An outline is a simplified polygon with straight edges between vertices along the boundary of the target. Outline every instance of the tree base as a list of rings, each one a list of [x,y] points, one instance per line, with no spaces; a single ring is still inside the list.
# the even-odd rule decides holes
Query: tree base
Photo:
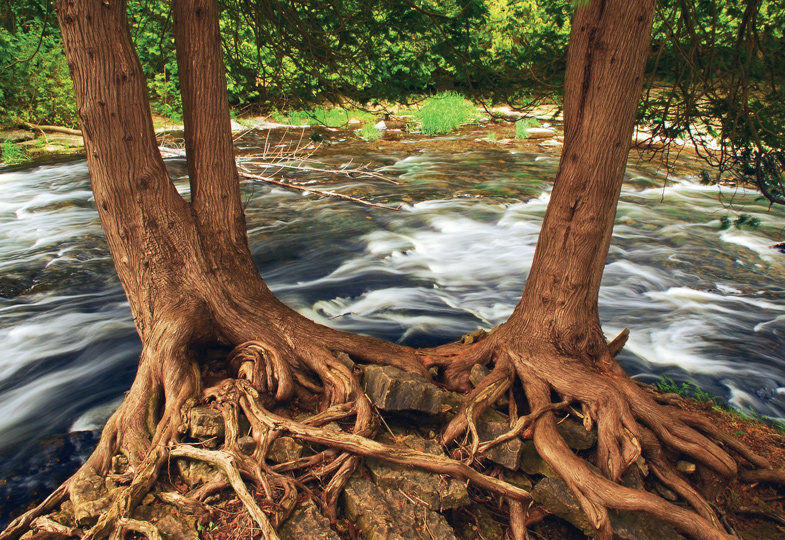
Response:
[[[611,388],[596,372],[585,394],[563,391],[576,373],[586,381],[590,374],[555,367],[550,380],[547,364],[540,362],[537,373],[508,349],[500,356],[498,341],[473,337],[456,346],[421,352],[427,364],[452,367],[452,383],[464,380],[462,367],[495,357],[494,367],[465,398],[447,392],[454,410],[446,406],[430,425],[420,418],[408,420],[439,439],[450,456],[404,444],[417,429],[411,425],[404,435],[390,431],[389,424],[407,417],[377,410],[360,384],[361,371],[346,355],[322,356],[309,372],[297,372],[262,342],[246,342],[232,351],[228,358],[204,363],[201,372],[174,367],[176,387],[157,386],[143,359],[139,375],[124,403],[107,424],[98,447],[84,467],[36,509],[14,521],[0,538],[17,538],[28,530],[86,538],[120,537],[130,531],[153,539],[162,537],[154,522],[156,504],[173,506],[191,526],[204,528],[206,523],[229,523],[225,514],[217,517],[214,500],[234,508],[234,516],[266,538],[273,538],[303,500],[314,500],[324,516],[350,536],[359,514],[343,522],[338,499],[361,465],[363,457],[409,471],[422,470],[469,485],[474,499],[507,517],[512,538],[527,538],[527,530],[552,512],[580,527],[608,538],[620,511],[643,512],[696,538],[725,538],[734,532],[726,516],[697,484],[729,485],[737,467],[730,455],[754,467],[766,467],[770,481],[782,480],[769,464],[703,416],[684,409],[678,397],[658,394],[623,377],[605,375],[615,382]],[[276,440],[283,438],[309,448],[307,454],[279,462]],[[548,492],[559,487],[579,511],[564,516],[549,503]],[[562,430],[566,422],[597,442],[572,448]],[[417,494],[403,493],[406,500],[427,513],[440,510]],[[513,443],[527,447],[499,463],[493,452]],[[195,482],[182,467],[183,462],[194,468],[213,472]],[[503,420],[501,429],[488,433],[487,411]],[[529,475],[517,470],[519,459],[529,460],[529,469]],[[212,424],[205,426],[204,411],[211,411]],[[639,480],[628,486],[630,473]],[[447,426],[438,422],[451,417]]]

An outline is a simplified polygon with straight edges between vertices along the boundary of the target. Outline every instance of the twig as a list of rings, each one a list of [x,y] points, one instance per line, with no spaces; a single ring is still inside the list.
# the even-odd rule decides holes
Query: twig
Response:
[[[240,177],[248,179],[262,182],[282,187],[315,194],[327,197],[337,198],[350,201],[368,206],[376,207],[391,210],[400,210],[400,206],[396,207],[368,201],[355,197],[339,193],[333,191],[321,190],[284,182],[260,175],[252,174],[245,172],[239,172]]]

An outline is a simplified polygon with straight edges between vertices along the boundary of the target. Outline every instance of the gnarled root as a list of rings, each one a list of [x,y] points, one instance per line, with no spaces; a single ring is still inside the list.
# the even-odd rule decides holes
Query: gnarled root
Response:
[[[514,437],[533,438],[538,453],[565,481],[601,537],[611,537],[609,509],[645,512],[695,538],[728,538],[727,533],[713,508],[695,488],[670,464],[668,455],[684,455],[728,478],[737,475],[737,463],[731,453],[757,467],[769,468],[768,462],[699,416],[672,407],[659,405],[647,391],[628,378],[613,358],[627,339],[626,331],[606,346],[597,362],[573,358],[555,348],[520,345],[522,339],[504,339],[499,331],[483,341],[466,346],[455,344],[427,351],[427,364],[442,367],[444,377],[455,377],[452,386],[460,386],[466,381],[473,362],[494,362],[494,368],[471,392],[459,413],[450,423],[443,434],[443,442],[448,445],[464,432],[471,435],[471,457],[480,456],[494,445]],[[531,412],[518,418],[511,416],[511,430],[491,441],[479,443],[476,426],[479,416],[508,390],[517,377]],[[599,472],[571,450],[559,433],[553,411],[570,405],[579,403],[586,429],[597,428],[598,439],[594,460]],[[649,492],[627,488],[618,483],[623,473],[642,457],[659,481],[684,499],[694,511],[673,504]],[[769,470],[764,472],[743,472],[746,477],[779,480],[781,473]]]
[[[626,377],[611,356],[623,346],[625,334],[608,344],[605,355],[596,363],[581,361],[553,349],[512,346],[495,333],[471,342],[422,351],[425,366],[438,367],[447,386],[454,388],[468,385],[468,372],[474,363],[493,364],[491,372],[469,393],[461,409],[442,434],[442,444],[449,445],[465,432],[470,439],[464,461],[374,441],[377,412],[360,386],[352,364],[321,344],[297,347],[254,340],[243,342],[229,354],[224,373],[207,376],[185,346],[145,347],[132,391],[104,428],[98,447],[82,469],[37,508],[13,522],[0,539],[16,538],[36,522],[41,529],[62,527],[39,517],[55,509],[69,494],[70,486],[88,471],[128,484],[117,491],[111,505],[90,530],[68,530],[85,538],[121,537],[128,530],[156,539],[160,534],[153,525],[133,518],[134,507],[153,489],[163,465],[171,458],[206,461],[226,477],[181,494],[171,491],[159,494],[159,499],[194,513],[210,512],[203,500],[220,490],[232,489],[265,539],[277,539],[276,530],[292,512],[302,491],[314,496],[309,485],[318,480],[322,512],[335,521],[339,495],[364,456],[463,479],[505,501],[510,511],[510,532],[515,539],[529,537],[525,525],[538,519],[530,517],[530,492],[477,469],[476,462],[489,450],[514,438],[533,438],[536,450],[567,484],[602,539],[611,536],[610,509],[646,512],[696,538],[727,539],[721,520],[706,499],[671,465],[672,456],[685,455],[727,477],[737,474],[733,453],[753,466],[767,468],[765,472],[743,471],[744,476],[767,481],[782,481],[782,476],[757,455],[698,416],[658,403],[652,394]],[[225,428],[221,448],[207,449],[179,441],[187,426],[185,410],[199,401],[221,412]],[[558,430],[554,412],[568,409],[581,418],[587,429],[597,428],[598,440],[593,459],[599,471],[569,449]],[[618,483],[623,473],[642,458],[658,480],[688,503],[692,510],[673,504],[649,492],[624,487]],[[271,466],[267,459],[274,441],[283,434],[324,448],[309,456]],[[483,412],[507,394],[510,430],[481,443],[477,426]],[[296,421],[274,412],[276,403],[302,398],[314,403],[315,394],[322,396],[317,412]],[[112,476],[111,469],[119,453],[127,458],[128,471]],[[241,418],[249,423],[253,446],[241,441]],[[351,429],[324,427],[336,420]],[[202,391],[202,378],[214,381]],[[526,401],[528,411],[518,412]]]

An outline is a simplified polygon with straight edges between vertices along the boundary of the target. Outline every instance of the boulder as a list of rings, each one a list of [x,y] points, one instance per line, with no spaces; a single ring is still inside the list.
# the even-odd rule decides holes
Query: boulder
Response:
[[[202,461],[181,458],[175,460],[175,465],[180,475],[186,484],[190,487],[195,487],[195,486],[213,481],[224,480],[225,478],[222,473],[209,464]]]
[[[527,474],[532,475],[539,474],[551,478],[559,478],[558,474],[543,459],[538,453],[532,440],[523,441],[520,462],[520,469]]]
[[[431,414],[438,414],[441,410],[442,398],[440,389],[419,375],[405,372],[392,366],[385,366],[369,365],[364,367],[364,390],[373,403],[380,409],[386,411],[402,411],[406,410],[419,411]]]
[[[307,500],[298,504],[289,518],[283,524],[278,532],[281,540],[298,540],[306,538],[316,540],[339,540],[340,537],[330,528],[329,520],[323,515],[319,511],[315,504],[311,499]]]
[[[567,521],[582,531],[588,536],[593,536],[596,532],[574,496],[564,481],[557,478],[545,478],[539,481],[531,493],[533,500],[544,507],[551,513]],[[674,528],[643,513],[629,512],[610,510],[609,515],[615,538],[623,540],[674,540],[683,538]]]
[[[191,438],[202,440],[213,440],[215,447],[223,441],[225,424],[221,413],[214,409],[206,407],[195,407],[190,410],[189,417],[189,434]]]
[[[569,447],[574,450],[586,450],[591,448],[597,443],[597,434],[596,430],[587,431],[581,423],[568,418],[557,425],[557,429]]]
[[[439,511],[464,506],[470,502],[465,483],[456,479],[422,470],[373,459],[369,459],[366,464],[375,483],[382,488],[389,490],[399,489],[413,498],[426,504],[430,509]],[[444,455],[441,446],[435,441],[415,436],[406,436],[398,439],[397,444],[405,447],[435,455]],[[380,441],[389,444],[393,443],[389,435]]]
[[[488,459],[511,470],[518,469],[523,446],[522,441],[517,437],[489,449],[483,456]],[[508,417],[492,409],[487,409],[479,418],[477,422],[477,429],[480,440],[483,442],[491,440],[509,431],[510,427]]]
[[[373,126],[378,130],[386,130],[387,128],[387,126],[384,120],[382,120],[377,123]]]
[[[554,129],[538,127],[531,127],[526,129],[526,137],[530,139],[548,139],[553,137],[556,135],[556,131]]]
[[[354,475],[347,484],[343,496],[346,516],[354,522],[366,540],[402,540],[416,539],[431,540],[435,538],[447,540],[458,540],[445,517],[413,498],[404,494],[401,490],[383,489],[366,479]]]
[[[98,518],[104,511],[108,509],[111,499],[107,489],[103,478],[92,472],[83,471],[75,482],[70,486],[70,499],[73,505],[73,513],[76,523],[80,526],[91,526],[95,524]]]
[[[275,463],[284,463],[298,459],[302,456],[303,450],[303,445],[291,437],[283,436],[274,440],[271,446],[267,457]]]

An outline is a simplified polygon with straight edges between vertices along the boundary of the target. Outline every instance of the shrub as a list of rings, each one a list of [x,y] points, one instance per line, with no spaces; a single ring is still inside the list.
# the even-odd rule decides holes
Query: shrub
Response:
[[[364,124],[361,129],[357,131],[359,137],[366,141],[372,142],[378,140],[381,136],[381,132],[374,126],[369,122]]]
[[[416,114],[422,125],[422,131],[428,135],[449,133],[461,125],[477,118],[477,111],[473,104],[461,95],[454,92],[444,92],[427,99],[420,110]]]
[[[28,157],[24,150],[18,146],[9,139],[5,139],[2,144],[2,162],[7,165],[12,165],[24,162],[28,159]]]
[[[528,137],[527,130],[533,127],[539,127],[540,125],[539,121],[535,118],[529,117],[524,117],[526,118],[521,118],[515,122],[515,137],[518,139],[524,139]]]
[[[320,107],[309,110],[295,111],[290,111],[284,114],[279,112],[272,113],[271,118],[277,122],[295,125],[322,125],[328,127],[346,127],[350,118],[355,118],[361,121],[369,122],[377,118],[371,113],[358,110],[348,110],[340,108],[331,108],[329,109]]]

